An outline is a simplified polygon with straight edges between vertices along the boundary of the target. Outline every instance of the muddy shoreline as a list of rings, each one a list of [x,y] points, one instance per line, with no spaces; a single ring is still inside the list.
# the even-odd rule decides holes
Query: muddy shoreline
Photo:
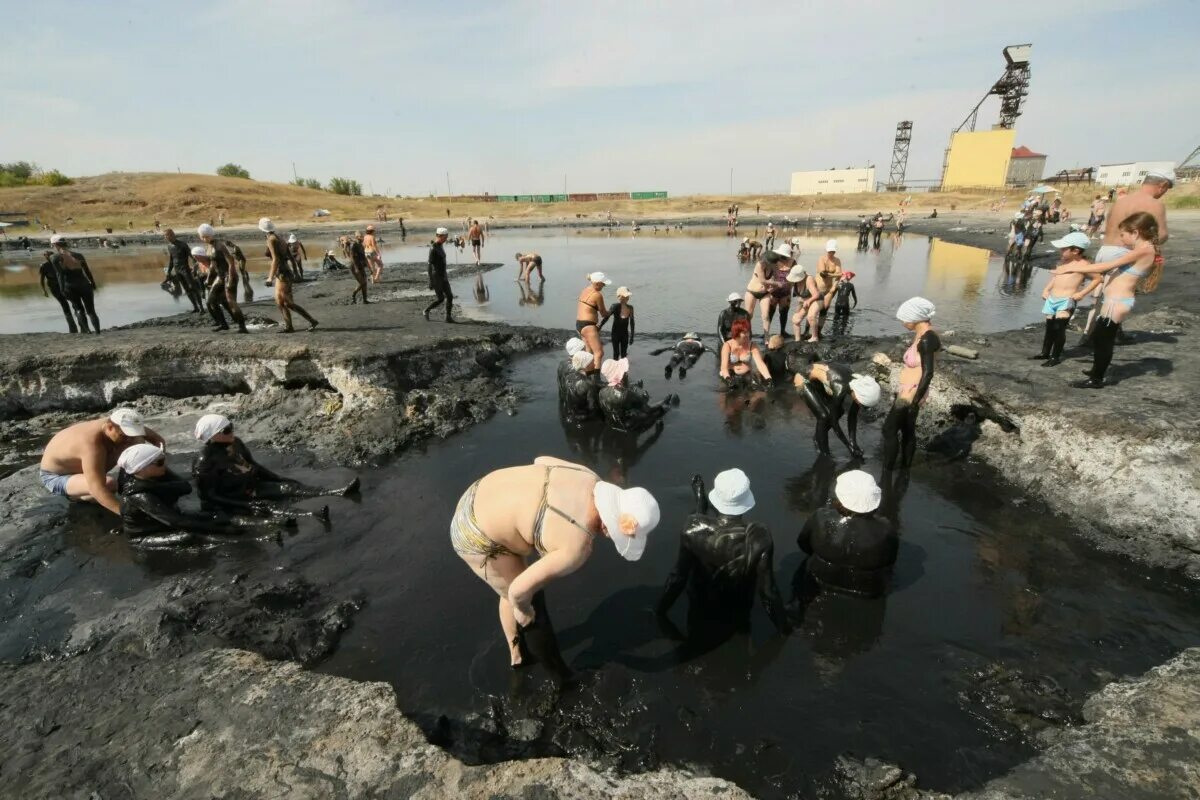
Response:
[[[6,756],[0,775],[5,791],[45,797],[95,789],[103,796],[192,795],[202,774],[204,796],[240,789],[251,794],[449,796],[744,797],[726,782],[671,769],[621,778],[566,759],[541,759],[468,768],[426,741],[419,729],[397,712],[389,687],[315,675],[290,662],[313,663],[332,649],[363,599],[342,587],[315,585],[294,565],[224,586],[195,576],[172,577],[107,605],[76,597],[45,613],[73,612],[76,620],[62,641],[6,641],[0,707]],[[0,430],[6,440],[35,438],[42,428],[129,401],[161,421],[214,409],[235,414],[246,438],[282,450],[302,448],[324,463],[365,464],[433,437],[445,437],[497,413],[519,413],[520,399],[503,376],[507,356],[556,346],[568,332],[467,322],[454,326],[421,320],[423,264],[391,271],[372,308],[349,307],[350,280],[340,277],[304,285],[296,295],[323,323],[315,334],[212,335],[198,315],[179,315],[87,337],[34,334],[7,337],[0,361]],[[1078,399],[1063,388],[1076,360],[1049,371],[1023,359],[1041,343],[1038,325],[987,337],[965,334],[946,338],[981,350],[978,362],[944,358],[931,402],[922,417],[924,443],[948,438],[1080,523],[1079,532],[1099,546],[1200,578],[1200,491],[1196,484],[1198,415],[1186,401],[1199,358],[1185,339],[1196,327],[1195,269],[1200,248],[1200,224],[1186,218],[1172,226],[1167,277],[1127,326],[1136,343],[1118,350],[1112,388]],[[1195,648],[1139,680],[1108,686],[1084,710],[1089,724],[1047,738],[1046,753],[968,797],[999,798],[1038,794],[1057,779],[1065,797],[1086,786],[1131,797],[1181,796],[1196,776],[1172,765],[1196,760],[1197,742],[1167,729],[1195,729],[1200,708],[1193,695],[1200,654]],[[0,481],[0,575],[17,587],[1,608],[9,621],[50,602],[54,564],[72,549],[55,531],[63,518],[24,469]],[[868,761],[838,764],[843,796],[929,797],[902,768]],[[996,247],[1000,228],[977,216],[964,220],[914,221],[909,230],[965,244]],[[896,338],[863,342],[894,359],[903,347]],[[277,317],[270,305],[256,302],[246,312],[265,321]],[[1065,770],[1089,747],[1091,769]]]

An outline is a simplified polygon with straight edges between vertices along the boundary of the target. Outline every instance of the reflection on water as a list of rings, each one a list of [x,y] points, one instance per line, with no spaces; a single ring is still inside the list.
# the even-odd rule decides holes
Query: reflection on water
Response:
[[[744,291],[752,267],[736,262],[737,238],[726,237],[721,229],[654,230],[646,228],[633,235],[627,228],[609,232],[594,229],[506,230],[491,233],[484,248],[484,260],[506,264],[480,281],[472,275],[453,282],[462,314],[479,319],[500,319],[560,328],[574,327],[575,299],[588,271],[603,270],[614,280],[605,300],[615,302],[615,288],[624,284],[633,291],[640,332],[713,331],[726,294]],[[904,300],[919,293],[936,302],[941,327],[991,332],[1039,320],[1037,293],[1023,292],[1031,277],[1005,276],[1002,259],[984,250],[920,236],[888,235],[878,250],[857,251],[855,234],[839,231],[811,231],[802,237],[800,263],[812,270],[828,237],[838,240],[844,269],[856,272],[860,311],[849,322],[854,333],[865,335],[896,333],[893,311]],[[166,251],[155,248],[130,248],[113,251],[84,251],[100,285],[95,303],[104,326],[118,325],[185,310],[186,302],[172,298],[158,288]],[[6,252],[0,263],[0,333],[62,330],[63,319],[53,300],[41,297],[37,273],[40,256]],[[395,239],[384,244],[385,261],[392,263],[424,263],[428,254],[424,238],[412,236],[405,243]],[[523,285],[515,281],[517,270],[513,252],[536,251],[544,257],[546,281]],[[256,242],[243,243],[256,284],[264,278],[268,264]],[[336,245],[314,237],[304,243],[314,255]],[[451,247],[446,251],[451,263],[470,264],[470,254]],[[743,229],[743,235],[755,236],[753,229]]]

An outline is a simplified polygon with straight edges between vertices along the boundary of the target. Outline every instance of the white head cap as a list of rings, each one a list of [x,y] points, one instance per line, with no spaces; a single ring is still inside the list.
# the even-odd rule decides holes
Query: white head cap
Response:
[[[1173,169],[1165,170],[1152,170],[1147,172],[1143,180],[1160,181],[1166,181],[1173,187],[1176,180],[1176,176]]]
[[[629,289],[624,286],[620,286],[616,291],[616,295],[618,298],[623,297],[631,297],[631,293]]]
[[[722,514],[733,516],[744,514],[753,508],[755,504],[755,499],[751,491],[749,479],[742,470],[736,468],[720,472],[716,477],[713,486],[708,495],[709,502]]]
[[[216,231],[212,225],[205,223],[198,226],[197,231],[198,236],[203,239],[207,239],[215,237]]]
[[[565,349],[568,356],[573,356],[586,348],[586,342],[581,338],[577,337],[573,337],[566,342]]]
[[[913,297],[903,303],[897,310],[896,317],[903,322],[914,323],[928,321],[935,315],[936,307],[932,302],[922,297]]]
[[[727,297],[727,302],[731,303],[736,302],[740,302],[744,300],[743,295],[737,292],[731,292]]]
[[[443,227],[438,227],[435,231],[435,236],[448,236],[449,232],[447,228]]]
[[[295,234],[290,234],[287,240],[288,243],[297,243],[297,238]]]
[[[576,370],[582,370],[592,364],[594,359],[592,354],[585,351],[575,352],[571,357],[571,361],[572,367]]]
[[[603,362],[600,370],[601,374],[610,386],[617,386],[628,371],[629,367],[629,363],[628,358],[623,358],[618,360],[608,359]]]
[[[835,484],[835,495],[838,501],[843,507],[852,512],[863,514],[872,512],[880,505],[882,493],[871,474],[861,470],[850,470],[839,475]]]
[[[1013,218],[1015,220],[1019,220],[1023,218],[1024,214],[1021,212],[1015,212]]]
[[[834,252],[838,249],[836,240],[831,239],[826,242],[825,247],[826,252]]]
[[[797,283],[803,281],[807,278],[807,271],[800,265],[796,263],[791,269],[786,277],[787,281],[794,283]]]
[[[213,436],[220,433],[231,425],[231,421],[225,416],[218,414],[208,414],[203,416],[198,420],[194,430],[194,435],[196,439],[203,443],[207,443]]]
[[[206,247],[202,245],[194,245],[190,251],[192,256],[198,258],[208,258],[208,252]]]
[[[139,443],[126,448],[118,457],[117,466],[126,473],[132,475],[152,465],[165,454],[162,447],[144,443]]]
[[[117,426],[128,436],[140,437],[145,435],[145,428],[142,416],[134,410],[129,408],[118,408],[113,411],[108,418],[110,422]]]
[[[275,225],[271,219],[267,217],[262,217],[257,224],[261,232],[270,233],[275,231]]]
[[[601,283],[606,286],[611,285],[612,281],[602,272],[592,272],[587,275],[587,280],[591,283]]]
[[[748,236],[747,236],[742,239],[743,243],[748,243],[750,240]]]
[[[647,490],[639,487],[624,489],[608,482],[598,481],[593,490],[593,499],[602,522],[619,554],[628,561],[637,561],[643,554],[648,536],[660,521],[660,510],[657,502]]]
[[[856,400],[860,405],[868,408],[876,406],[881,398],[881,390],[879,384],[874,378],[855,373],[850,383],[850,388]]]
[[[789,243],[784,242],[777,245],[772,251],[778,255],[790,259],[794,258],[792,247]]]
[[[52,245],[56,245],[62,243],[64,240],[64,236],[61,234],[52,234],[48,242]]]

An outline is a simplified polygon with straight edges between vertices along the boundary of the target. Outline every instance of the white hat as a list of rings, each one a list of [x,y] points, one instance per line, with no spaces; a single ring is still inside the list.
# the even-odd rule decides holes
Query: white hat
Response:
[[[228,418],[219,414],[206,414],[197,421],[194,431],[194,435],[196,439],[203,443],[207,443],[213,436],[220,433],[232,424]]]
[[[610,386],[615,386],[619,385],[623,377],[627,374],[629,367],[629,363],[628,358],[623,358],[618,360],[608,359],[603,362],[600,370],[601,374]]]
[[[449,233],[448,229],[444,227],[438,227],[435,231],[435,236],[447,236]]]
[[[752,509],[755,504],[755,499],[751,491],[749,479],[742,470],[735,468],[721,472],[717,475],[714,481],[713,487],[708,494],[709,501],[720,513],[732,516],[741,515]]]
[[[566,342],[565,349],[568,356],[573,356],[586,348],[586,342],[581,338],[577,337],[573,337]]]
[[[792,247],[789,243],[784,242],[775,247],[772,252],[783,257],[790,259],[794,258]]]
[[[327,250],[326,253],[327,256],[334,256],[335,252],[332,250]]]
[[[619,554],[628,561],[637,561],[643,554],[648,536],[660,521],[660,511],[657,501],[646,489],[638,487],[623,489],[609,482],[598,481],[593,490],[593,499],[602,522]]]
[[[591,283],[601,283],[606,286],[611,285],[612,281],[602,272],[592,272],[587,275],[587,280]]]
[[[1091,238],[1082,232],[1074,231],[1064,236],[1060,239],[1051,241],[1051,245],[1056,248],[1076,247],[1085,250],[1091,245]]]
[[[574,353],[571,357],[571,363],[574,370],[583,370],[589,365],[593,363],[594,358],[592,354],[585,351],[581,351]]]
[[[296,235],[293,233],[294,234],[290,234],[287,240],[288,243],[295,243],[298,241]]]
[[[1018,220],[1024,218],[1024,214],[1021,212],[1015,212],[1013,218],[1014,220]]]
[[[631,297],[631,292],[627,287],[623,286],[617,289],[616,294],[617,297]]]
[[[210,238],[215,237],[216,231],[214,227],[207,223],[205,223],[198,226],[197,231],[198,236],[202,238]]]
[[[1169,169],[1165,170],[1151,170],[1147,172],[1143,180],[1152,178],[1155,179],[1164,180],[1170,183],[1173,187],[1176,180],[1176,176],[1173,169]]]
[[[52,234],[48,242],[52,245],[58,244],[64,241],[64,236],[61,234]]]
[[[262,232],[269,233],[274,232],[275,226],[271,219],[267,217],[262,217],[258,223],[258,227]]]
[[[118,457],[117,466],[128,474],[133,475],[150,466],[165,455],[163,447],[144,443],[139,443],[126,448]]]
[[[901,304],[897,311],[896,316],[901,322],[915,323],[929,320],[935,315],[936,307],[931,301],[921,297],[913,297]]]
[[[787,281],[794,283],[801,282],[807,278],[807,271],[800,265],[796,264],[791,269],[786,277]]]
[[[864,514],[872,512],[880,505],[882,493],[872,476],[867,472],[860,470],[852,470],[843,473],[837,477],[835,485],[835,495],[839,503],[848,510],[854,513]]]
[[[699,337],[697,333],[691,331],[684,334],[683,339],[688,340],[699,340]]]
[[[748,236],[747,236],[742,239],[743,243],[748,243],[750,240]]]
[[[744,300],[743,295],[737,292],[731,292],[727,298],[727,302],[740,302]]]
[[[208,252],[206,247],[202,245],[196,245],[191,248],[191,256],[198,258],[208,258]]]
[[[145,428],[142,416],[133,409],[125,408],[118,408],[113,411],[108,418],[110,422],[117,426],[128,436],[145,436]]]
[[[826,242],[825,247],[826,252],[834,252],[838,249],[836,240],[831,239]]]
[[[873,378],[855,373],[850,383],[850,388],[856,400],[861,406],[870,407],[877,405],[881,397],[881,390],[877,381]]]

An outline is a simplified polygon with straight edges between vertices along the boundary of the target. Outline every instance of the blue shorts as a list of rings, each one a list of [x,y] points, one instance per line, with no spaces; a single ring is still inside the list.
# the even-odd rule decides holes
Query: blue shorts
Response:
[[[1064,311],[1069,312],[1074,310],[1076,303],[1071,297],[1056,298],[1052,295],[1045,300],[1042,310],[1043,315],[1052,316]]]
[[[43,469],[39,469],[39,476],[42,484],[52,495],[68,496],[67,484],[72,475],[61,475],[47,471]]]

